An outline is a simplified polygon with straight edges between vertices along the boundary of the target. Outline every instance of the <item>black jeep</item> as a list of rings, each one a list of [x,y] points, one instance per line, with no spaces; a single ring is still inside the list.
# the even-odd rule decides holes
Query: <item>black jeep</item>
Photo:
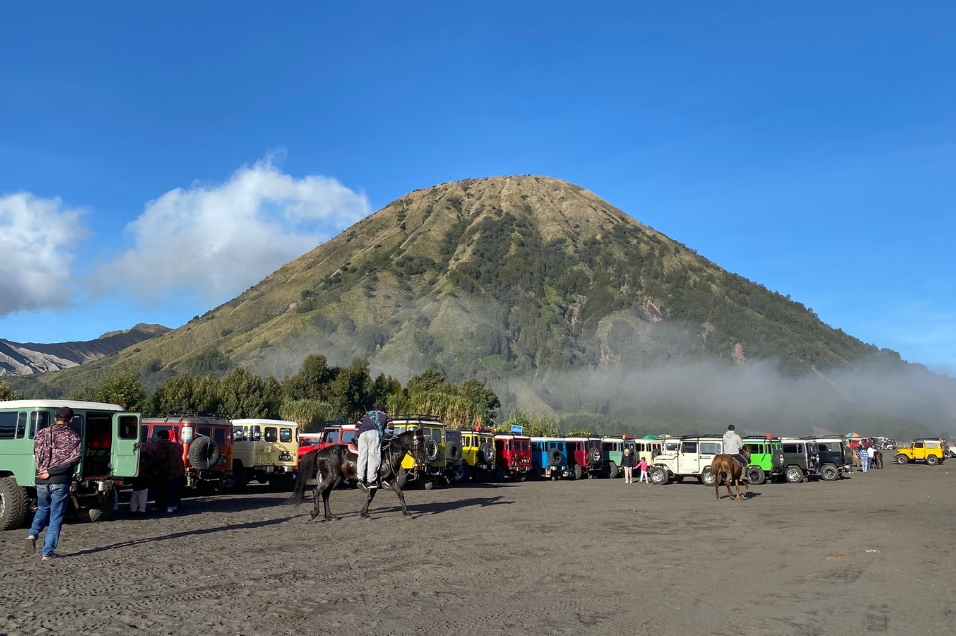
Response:
[[[784,475],[788,483],[795,483],[803,481],[809,481],[811,476],[820,474],[820,457],[817,444],[814,440],[793,438],[783,438],[781,440],[784,457]]]
[[[843,438],[835,437],[817,438],[804,438],[816,442],[819,455],[819,473],[822,479],[826,481],[834,481],[841,477],[843,472],[848,471],[847,463],[846,446]]]

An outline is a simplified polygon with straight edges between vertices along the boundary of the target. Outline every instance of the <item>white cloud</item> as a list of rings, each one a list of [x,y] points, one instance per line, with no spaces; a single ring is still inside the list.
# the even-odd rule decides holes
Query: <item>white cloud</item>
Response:
[[[70,302],[72,294],[67,289],[75,244],[86,235],[86,229],[80,220],[81,210],[64,208],[60,198],[49,199],[39,198],[28,192],[0,196],[0,316],[22,311],[64,306]]]
[[[240,169],[225,183],[212,187],[195,184],[188,189],[177,188],[148,203],[143,213],[125,228],[135,246],[99,270],[99,284],[107,287],[124,289],[142,297],[154,297],[164,291],[192,291],[211,301],[217,301],[242,291],[291,260],[307,252],[369,213],[371,208],[365,195],[348,189],[335,179],[319,176],[294,179],[265,160],[252,166]]]

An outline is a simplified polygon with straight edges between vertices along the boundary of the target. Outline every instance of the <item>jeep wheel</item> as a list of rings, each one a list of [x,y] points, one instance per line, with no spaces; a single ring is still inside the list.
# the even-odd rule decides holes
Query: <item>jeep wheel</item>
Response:
[[[751,485],[762,485],[766,480],[766,474],[762,468],[758,466],[750,466],[748,470],[748,478]]]
[[[937,457],[933,455],[929,455],[926,459],[926,463],[929,465],[935,465],[939,462]]]
[[[573,468],[573,477],[576,481],[582,479],[583,473],[581,466],[576,464]]]
[[[825,481],[836,481],[839,477],[839,471],[835,465],[831,464],[826,464],[821,468],[820,473],[821,478]]]
[[[608,469],[608,476],[610,479],[614,479],[619,476],[620,472],[619,468],[615,462],[612,461],[608,463],[607,471]]]
[[[112,490],[109,497],[103,502],[97,505],[75,511],[75,519],[81,523],[93,523],[110,519],[114,511],[114,506],[117,500],[117,494],[115,490]]]
[[[657,467],[652,467],[649,472],[649,477],[652,484],[659,485],[663,485],[668,483],[668,477],[667,473],[663,468]]]
[[[795,483],[802,482],[804,477],[803,472],[800,467],[796,466],[788,466],[785,472],[785,478],[788,483]]]
[[[452,473],[452,479],[457,483],[462,483],[468,480],[470,471],[468,465],[463,463]]]
[[[904,465],[908,463],[908,459],[906,455],[898,454],[900,455],[896,455],[895,459],[896,463],[900,465]]]
[[[4,531],[19,528],[25,521],[28,510],[26,492],[17,483],[14,477],[0,478],[0,530]]]
[[[710,467],[704,469],[699,478],[702,484],[709,487],[714,486],[715,478],[710,468]]]
[[[602,462],[602,453],[600,449],[595,447],[591,447],[588,451],[587,456],[589,462],[591,466],[600,466]]]

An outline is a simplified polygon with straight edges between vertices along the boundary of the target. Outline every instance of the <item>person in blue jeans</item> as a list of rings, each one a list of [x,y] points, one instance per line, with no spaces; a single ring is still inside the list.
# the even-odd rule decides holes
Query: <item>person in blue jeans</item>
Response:
[[[35,514],[27,540],[27,552],[34,554],[39,535],[46,528],[42,560],[57,559],[56,550],[58,546],[60,533],[69,500],[70,489],[81,452],[81,440],[69,427],[75,415],[70,407],[62,407],[54,414],[55,425],[41,430],[36,434],[34,454],[37,472],[35,482],[38,499],[38,509]]]
[[[857,453],[861,463],[861,472],[867,472],[869,461],[869,457],[865,443],[861,443],[858,449]]]

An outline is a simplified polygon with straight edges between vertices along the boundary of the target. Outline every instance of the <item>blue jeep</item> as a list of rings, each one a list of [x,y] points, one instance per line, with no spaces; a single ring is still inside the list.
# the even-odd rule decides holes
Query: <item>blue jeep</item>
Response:
[[[569,478],[570,472],[565,439],[546,437],[531,437],[532,466],[532,479],[549,478],[555,481],[559,478]]]

